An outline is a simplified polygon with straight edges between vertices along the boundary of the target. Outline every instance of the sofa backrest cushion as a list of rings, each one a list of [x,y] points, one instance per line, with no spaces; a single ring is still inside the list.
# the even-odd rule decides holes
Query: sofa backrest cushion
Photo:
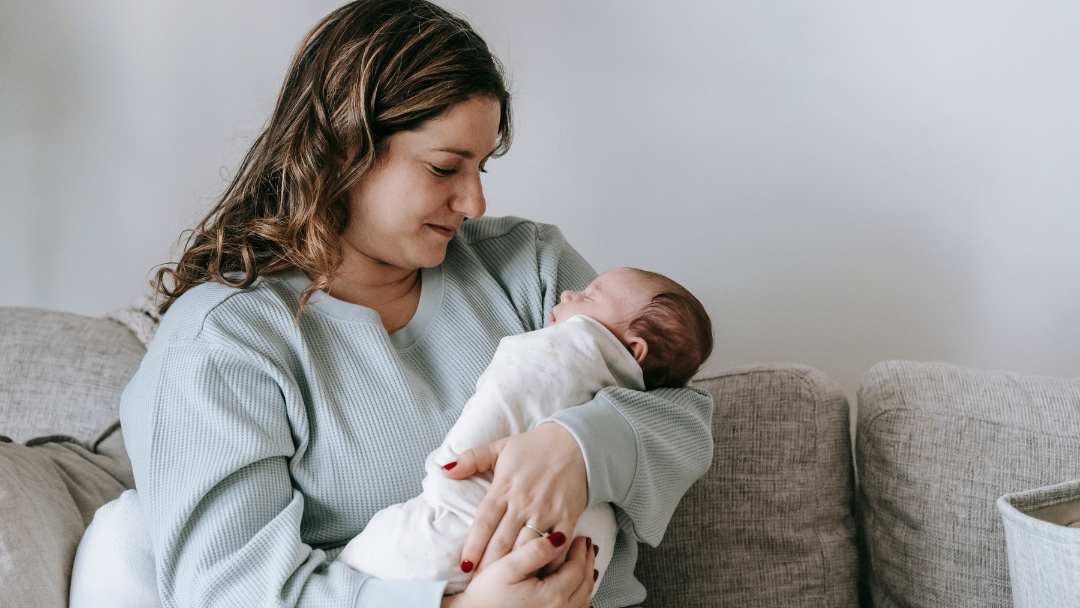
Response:
[[[684,496],[658,548],[641,545],[636,574],[648,590],[645,606],[780,608],[786,607],[851,608],[857,607],[857,550],[853,509],[854,485],[847,400],[839,386],[817,370],[800,365],[775,365],[735,370],[695,380],[694,385],[712,393],[716,406],[713,419],[714,459],[710,469]]]
[[[93,441],[117,420],[120,395],[144,356],[145,349],[128,328],[115,321],[31,308],[0,308],[0,434],[20,443],[41,435],[67,435],[85,442]]]
[[[973,369],[950,364],[888,361],[869,369],[860,387],[856,451],[860,485],[858,500],[860,535],[865,545],[865,588],[876,608],[919,606],[1012,606],[1004,528],[994,502],[1001,495],[1080,478],[1080,381]]]

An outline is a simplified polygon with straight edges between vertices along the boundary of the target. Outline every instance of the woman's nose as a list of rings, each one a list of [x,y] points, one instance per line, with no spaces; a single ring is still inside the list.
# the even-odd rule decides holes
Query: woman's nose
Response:
[[[483,216],[486,211],[486,201],[483,194],[482,185],[480,181],[479,172],[463,185],[462,189],[455,199],[455,203],[451,208],[461,213],[466,217],[471,219],[475,219]]]

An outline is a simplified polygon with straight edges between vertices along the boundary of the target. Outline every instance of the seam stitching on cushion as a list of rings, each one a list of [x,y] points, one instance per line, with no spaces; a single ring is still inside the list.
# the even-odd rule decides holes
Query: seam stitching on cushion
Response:
[[[107,429],[100,434],[90,447],[92,452],[97,453],[99,444],[111,435],[116,430],[121,426],[119,418],[109,426]]]
[[[73,443],[82,447],[87,448],[88,446],[80,440],[69,435],[57,434],[53,434],[49,435],[41,436],[27,440],[23,445],[27,447],[31,447],[48,443]]]
[[[821,429],[821,398],[816,390],[815,384],[804,371],[796,372],[792,370],[792,374],[798,378],[813,397],[813,417],[815,425],[814,443],[815,467],[815,476],[818,487],[822,487],[824,480],[820,466],[822,458],[820,437]],[[818,546],[818,553],[821,560],[821,589],[822,597],[827,600],[829,583],[829,570],[825,552],[825,544],[822,538],[819,518],[815,518],[814,527],[815,536]],[[815,503],[819,514],[824,506],[821,492],[815,492]]]
[[[706,375],[693,377],[693,381],[701,382],[726,378],[732,378],[754,374],[767,373],[788,373],[801,377],[814,371],[820,371],[815,368],[803,367],[794,367],[798,364],[790,364],[790,366],[780,366],[774,367],[766,366],[754,367],[747,369],[738,370],[713,372]]]

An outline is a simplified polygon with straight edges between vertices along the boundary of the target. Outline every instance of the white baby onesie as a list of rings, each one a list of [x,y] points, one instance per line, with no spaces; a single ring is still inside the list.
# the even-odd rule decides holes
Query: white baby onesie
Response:
[[[619,386],[644,391],[641,368],[625,346],[598,321],[581,314],[557,325],[502,339],[489,366],[477,381],[476,390],[442,444],[426,458],[422,495],[376,512],[362,532],[351,540],[337,559],[352,567],[386,580],[416,579],[447,580],[446,594],[463,591],[471,577],[460,570],[460,552],[478,506],[491,485],[491,473],[481,474],[459,481],[444,478],[440,466],[456,460],[464,451],[531,429],[558,410],[587,403],[604,387]],[[618,530],[611,505],[605,502],[587,509],[579,521],[573,536],[589,535],[600,548],[595,567],[602,575],[611,559]]]

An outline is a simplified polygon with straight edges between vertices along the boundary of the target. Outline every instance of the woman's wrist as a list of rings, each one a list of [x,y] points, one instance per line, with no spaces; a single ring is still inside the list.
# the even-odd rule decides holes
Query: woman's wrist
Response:
[[[583,485],[586,499],[584,508],[587,508],[589,494],[587,465],[585,456],[582,447],[573,433],[561,423],[554,421],[547,421],[537,427],[546,431],[550,442],[549,458],[553,455],[567,459],[568,463],[567,468],[579,472],[579,475],[574,475],[572,482],[580,480]]]

